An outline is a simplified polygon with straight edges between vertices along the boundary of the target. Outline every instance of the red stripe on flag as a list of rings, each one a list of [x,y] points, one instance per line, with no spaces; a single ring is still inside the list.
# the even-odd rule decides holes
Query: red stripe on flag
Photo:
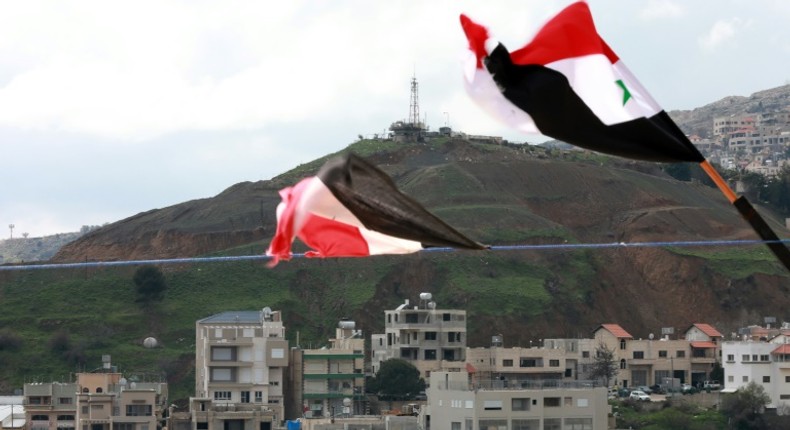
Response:
[[[311,251],[304,254],[309,257],[345,256],[349,257],[370,255],[368,244],[356,227],[311,214],[306,220],[298,234],[299,239],[316,251]]]
[[[596,54],[605,55],[613,65],[618,61],[618,57],[602,39],[597,32],[588,5],[584,2],[577,2],[568,6],[545,24],[530,43],[522,48],[511,53],[511,58],[514,63],[522,65],[535,64],[544,65],[568,58],[572,58]]]

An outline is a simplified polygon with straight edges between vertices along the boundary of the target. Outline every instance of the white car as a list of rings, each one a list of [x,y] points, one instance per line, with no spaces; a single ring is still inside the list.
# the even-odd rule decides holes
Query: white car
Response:
[[[633,390],[635,391],[631,391],[629,398],[636,400],[643,401],[649,401],[651,400],[650,396],[645,393],[644,391],[638,390]]]

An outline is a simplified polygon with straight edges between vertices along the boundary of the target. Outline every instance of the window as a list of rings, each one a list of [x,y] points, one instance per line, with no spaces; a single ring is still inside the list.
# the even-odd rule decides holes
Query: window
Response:
[[[57,418],[58,421],[74,421],[75,419],[74,415],[58,415]]]
[[[88,414],[89,412],[89,407],[86,405],[85,405],[81,407],[81,413],[84,414]]]
[[[481,419],[478,423],[478,428],[486,430],[507,430],[507,420],[487,419]]]
[[[530,398],[511,398],[511,407],[512,411],[530,411]]]
[[[235,369],[231,368],[218,368],[214,367],[210,368],[211,374],[211,381],[213,382],[217,381],[222,382],[235,382]]]
[[[550,359],[549,362],[549,367],[559,367],[560,365],[560,360],[556,359]]]
[[[626,360],[625,359],[621,359],[620,362],[620,369],[625,369],[627,368],[626,364]]]
[[[511,419],[511,430],[540,430],[540,423],[539,419]]]
[[[126,416],[152,416],[152,405],[126,405]]]
[[[451,342],[461,342],[461,333],[459,332],[448,332],[448,341]]]
[[[590,355],[589,351],[583,351],[582,354],[582,358],[589,358],[590,356]]]
[[[658,354],[659,358],[667,358],[667,351],[665,350],[659,350]]]
[[[621,339],[620,342],[620,348],[621,350],[625,350],[626,348],[626,343],[625,339]]]
[[[424,359],[427,360],[436,360],[436,350],[431,349],[427,349],[425,350],[424,351]]]
[[[765,383],[770,383],[770,376],[763,376],[762,378],[762,382]]]
[[[593,430],[592,418],[565,418],[565,425],[564,429],[573,430]]]
[[[486,410],[502,410],[502,401],[500,400],[485,400],[483,406],[485,411]]]
[[[633,358],[636,359],[644,359],[644,352],[642,351],[633,351]]]
[[[728,382],[732,383],[733,381],[734,383],[734,376],[732,375],[728,375]]]
[[[521,358],[520,361],[520,367],[543,367],[542,358]]]
[[[405,323],[418,323],[418,315],[415,313],[408,313],[404,315],[405,317]]]
[[[58,400],[59,404],[73,404],[73,398],[69,397],[60,397]]]
[[[250,392],[248,391],[241,391],[241,403],[250,403]]]
[[[749,357],[751,357],[747,354],[743,354],[742,357],[742,362],[747,362],[749,361]]]
[[[447,313],[444,313],[443,316],[443,321],[451,321],[451,314]]]
[[[461,430],[461,422],[451,422],[451,430]]]
[[[235,348],[229,347],[211,347],[211,361],[235,361]]]
[[[196,425],[196,429],[199,430],[208,430],[208,422],[197,422]]]
[[[790,383],[790,376],[785,376],[785,381],[786,383]]]
[[[260,403],[263,401],[262,392],[263,391],[255,391],[254,396],[255,394],[255,401],[256,403]]]
[[[433,331],[429,332],[425,332],[424,337],[425,340],[437,340],[437,332]]]
[[[742,378],[742,382],[746,383],[747,381],[748,383],[748,376],[743,376]]]
[[[570,407],[573,405],[572,398],[573,397],[564,397],[564,406],[566,407]]]
[[[544,425],[543,429],[546,430],[561,430],[562,428],[561,421],[563,420],[560,418],[544,418]]]
[[[559,397],[545,397],[544,400],[544,407],[560,407],[561,405],[561,398]]]
[[[231,392],[229,391],[215,391],[214,394],[214,400],[231,400]]]
[[[32,415],[31,420],[34,421],[48,421],[49,419],[48,415]]]
[[[762,362],[766,362],[770,361],[769,359],[769,355],[760,355],[760,361]]]
[[[680,350],[676,352],[676,357],[679,358],[685,358],[685,351],[681,350]]]
[[[576,406],[580,408],[588,407],[589,405],[589,399],[585,398],[580,398],[578,399],[577,400],[577,404]]]
[[[573,375],[573,369],[571,368],[566,368],[564,376],[568,378],[571,378]]]
[[[727,357],[727,362],[732,362],[736,361],[734,359],[734,354],[728,354]]]
[[[135,430],[135,424],[133,423],[119,423],[115,422],[112,426],[112,430]]]
[[[504,359],[502,365],[504,367],[513,367],[513,360],[511,359]]]
[[[758,356],[757,354],[753,354],[752,357],[752,361],[756,361],[754,362],[758,361]]]

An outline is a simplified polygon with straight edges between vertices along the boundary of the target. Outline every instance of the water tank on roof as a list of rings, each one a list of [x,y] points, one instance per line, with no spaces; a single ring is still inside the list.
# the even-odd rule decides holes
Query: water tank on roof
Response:
[[[345,329],[354,329],[355,327],[355,321],[351,320],[340,320],[338,324],[338,328]]]
[[[420,293],[420,300],[431,300],[432,298],[432,294],[428,292],[422,292],[424,293]]]

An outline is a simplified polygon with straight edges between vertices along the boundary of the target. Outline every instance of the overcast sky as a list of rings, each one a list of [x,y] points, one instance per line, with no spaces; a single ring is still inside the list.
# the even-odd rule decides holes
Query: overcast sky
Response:
[[[446,124],[466,133],[500,135],[516,142],[542,142],[543,137],[518,135],[485,116],[463,91],[460,62],[467,43],[457,19],[462,11],[489,28],[495,37],[512,49],[524,44],[544,21],[570,3],[566,0],[462,1],[339,0],[325,1],[19,1],[0,2],[0,225],[0,238],[8,238],[14,223],[14,238],[26,233],[33,237],[80,230],[81,226],[115,222],[143,211],[216,195],[236,182],[266,180],[303,163],[343,148],[361,136],[384,132],[392,121],[408,118],[411,75],[418,77],[421,114],[433,130]],[[598,31],[666,110],[695,108],[729,95],[744,95],[790,83],[790,0],[589,0]]]

